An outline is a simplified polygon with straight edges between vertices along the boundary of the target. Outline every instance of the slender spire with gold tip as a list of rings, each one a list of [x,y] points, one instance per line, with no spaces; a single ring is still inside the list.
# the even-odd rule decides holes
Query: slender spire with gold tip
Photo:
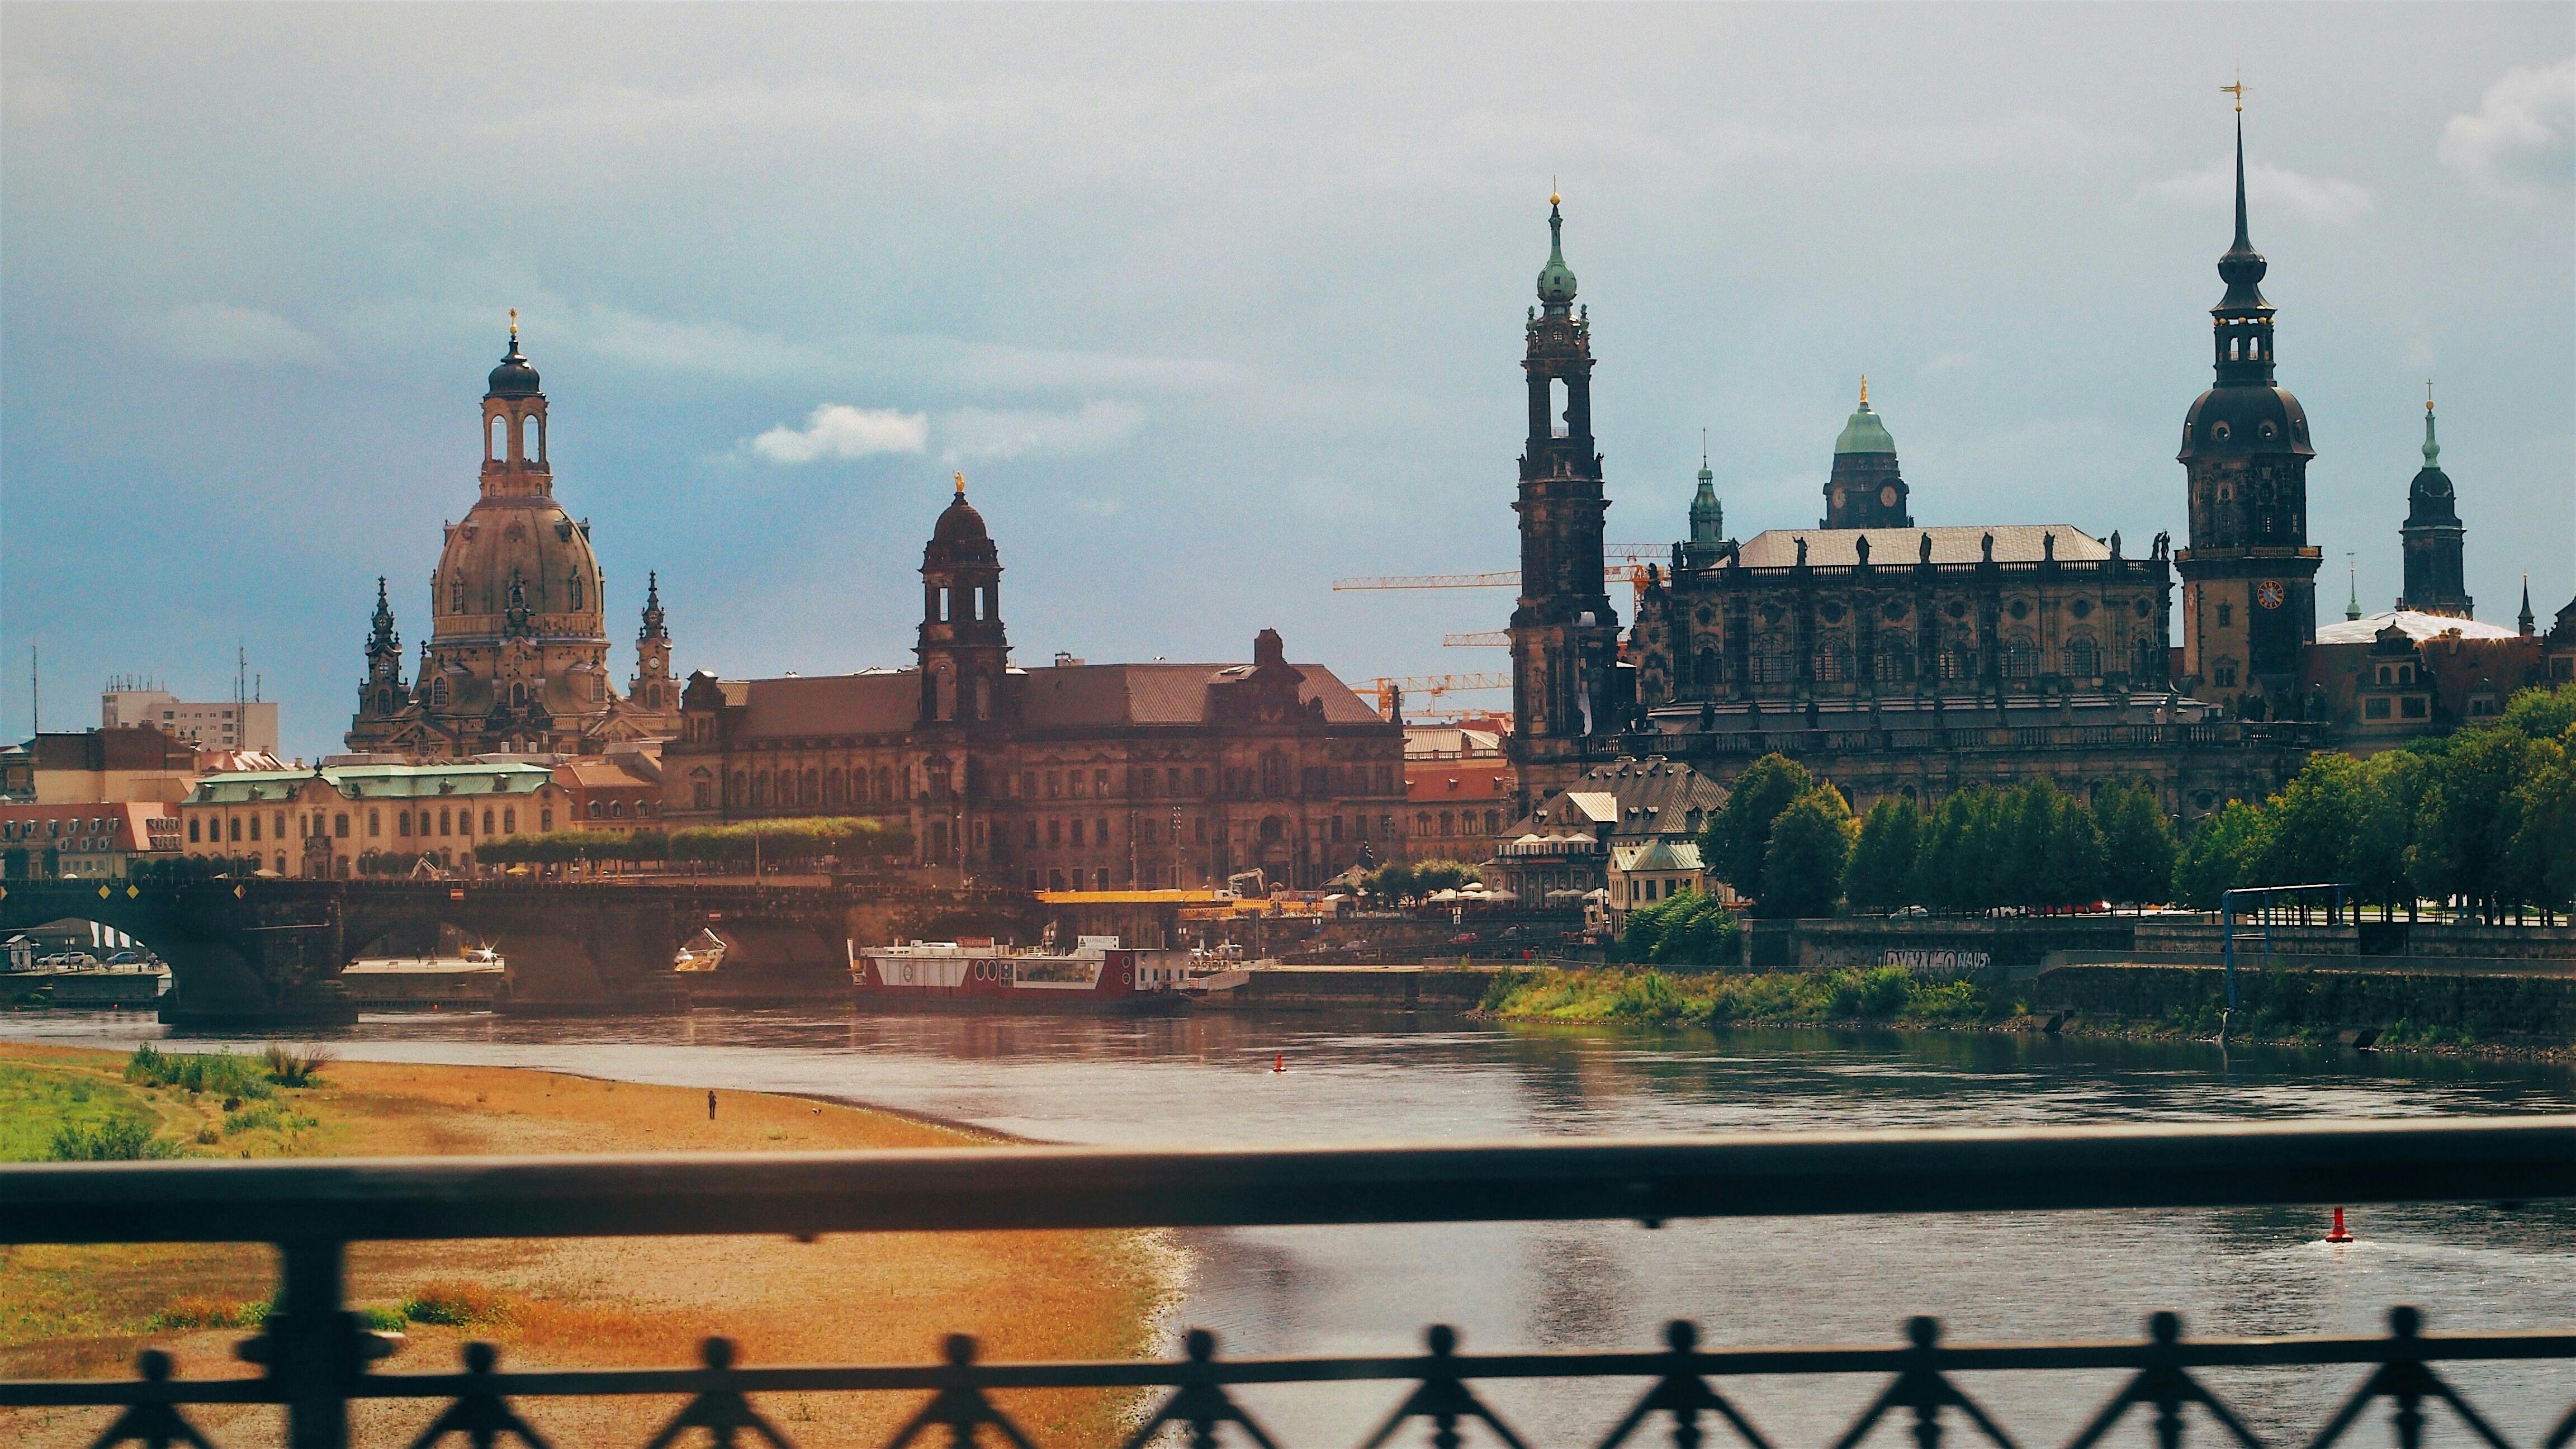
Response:
[[[1549,258],[1537,278],[1537,294],[1544,307],[1551,313],[1563,312],[1569,308],[1576,294],[1577,286],[1575,275],[1566,264],[1562,251],[1562,194],[1555,190],[1552,182],[1550,205],[1551,250]]]

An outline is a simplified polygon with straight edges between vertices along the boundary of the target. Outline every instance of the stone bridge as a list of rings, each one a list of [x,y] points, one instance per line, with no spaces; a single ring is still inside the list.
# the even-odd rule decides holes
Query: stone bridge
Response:
[[[67,918],[95,921],[132,937],[171,964],[172,985],[163,1007],[164,1020],[197,1027],[260,1026],[347,1018],[352,1013],[336,975],[350,961],[370,955],[428,955],[457,940],[494,945],[507,961],[510,1009],[573,1014],[685,1009],[694,994],[715,1001],[791,1000],[834,996],[846,981],[846,939],[871,944],[902,938],[978,934],[1029,941],[1044,927],[1035,898],[1015,892],[691,882],[331,881],[220,879],[177,885],[100,881],[9,882],[0,891],[0,935]],[[704,930],[714,930],[728,945],[724,970],[697,981],[671,970],[677,948]]]

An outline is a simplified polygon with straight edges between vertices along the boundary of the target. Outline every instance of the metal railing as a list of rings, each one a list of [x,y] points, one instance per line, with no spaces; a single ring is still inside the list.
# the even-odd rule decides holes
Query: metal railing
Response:
[[[2415,1308],[2393,1309],[2388,1336],[2193,1340],[2164,1312],[2140,1342],[1947,1345],[1934,1319],[1915,1318],[1899,1346],[1703,1349],[1691,1324],[1674,1321],[1660,1351],[1461,1355],[1452,1329],[1432,1327],[1421,1356],[1220,1359],[1213,1336],[1193,1331],[1179,1361],[982,1364],[972,1338],[951,1336],[942,1365],[743,1366],[729,1340],[706,1339],[699,1368],[501,1372],[490,1344],[467,1344],[460,1374],[376,1373],[368,1365],[386,1350],[343,1301],[344,1250],[351,1241],[563,1237],[1627,1219],[1652,1225],[1685,1217],[2576,1198],[2576,1116],[2437,1122],[1805,1134],[1410,1147],[1165,1151],[1039,1148],[868,1153],[76,1164],[0,1168],[0,1243],[270,1242],[281,1254],[282,1292],[261,1333],[238,1348],[261,1377],[180,1381],[162,1352],[140,1354],[135,1380],[0,1381],[0,1407],[122,1407],[96,1445],[209,1443],[183,1416],[187,1405],[280,1404],[293,1449],[342,1449],[352,1400],[445,1401],[415,1443],[547,1443],[512,1401],[612,1395],[687,1395],[687,1403],[648,1445],[793,1441],[753,1403],[753,1394],[849,1392],[928,1395],[888,1447],[902,1449],[935,1429],[961,1449],[979,1440],[1036,1448],[991,1394],[1047,1387],[1160,1394],[1127,1449],[1170,1429],[1209,1449],[1227,1424],[1260,1449],[1278,1447],[1228,1388],[1378,1380],[1409,1386],[1365,1449],[1423,1423],[1437,1449],[1457,1449],[1462,1425],[1478,1423],[1512,1449],[1524,1441],[1472,1386],[1481,1381],[1631,1379],[1644,1391],[1599,1443],[1613,1449],[1663,1419],[1679,1449],[1697,1449],[1715,1418],[1752,1449],[1774,1444],[1716,1384],[1745,1375],[1872,1375],[1886,1382],[1832,1449],[1851,1449],[1882,1422],[1904,1422],[1919,1449],[1937,1449],[1954,1418],[1999,1449],[2017,1445],[1953,1376],[1967,1371],[2122,1370],[2129,1378],[2066,1448],[2089,1449],[2133,1408],[2149,1413],[2160,1449],[2179,1449],[2190,1407],[2246,1449],[2265,1445],[2194,1370],[2254,1367],[2355,1368],[2357,1384],[2308,1445],[2330,1449],[2373,1404],[2386,1403],[2399,1449],[2420,1449],[2430,1405],[2443,1405],[2489,1449],[2515,1449],[2441,1374],[2443,1363],[2576,1359],[2576,1331],[2428,1335]],[[2573,1405],[2541,1448],[2576,1442]]]

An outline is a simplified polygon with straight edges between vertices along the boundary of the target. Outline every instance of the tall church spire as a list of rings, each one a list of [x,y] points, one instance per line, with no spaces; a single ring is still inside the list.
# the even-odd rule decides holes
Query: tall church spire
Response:
[[[2399,606],[2410,610],[2463,618],[2473,617],[2473,601],[2466,592],[2463,550],[2465,531],[2457,512],[2454,484],[2441,467],[2430,384],[2428,380],[2422,467],[2408,486],[2409,510],[2401,529],[2405,584]]]
[[[1706,433],[1703,429],[1703,462],[1697,476],[1697,490],[1689,511],[1691,545],[1696,549],[1710,548],[1722,541],[1724,534],[1722,505],[1714,493],[1714,476],[1709,464]]]

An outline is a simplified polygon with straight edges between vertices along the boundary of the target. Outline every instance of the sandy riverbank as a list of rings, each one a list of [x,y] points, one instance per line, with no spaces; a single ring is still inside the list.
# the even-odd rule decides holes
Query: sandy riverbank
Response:
[[[945,1332],[976,1333],[992,1358],[1111,1358],[1151,1352],[1158,1314],[1175,1290],[1174,1250],[1155,1235],[1128,1233],[974,1233],[828,1237],[811,1244],[753,1238],[359,1245],[351,1252],[351,1299],[387,1309],[420,1297],[459,1297],[477,1323],[412,1324],[386,1371],[452,1370],[463,1339],[494,1340],[509,1367],[694,1363],[700,1338],[719,1332],[739,1342],[744,1363],[928,1361]],[[0,1044],[0,1065],[25,1082],[77,1085],[85,1100],[150,1112],[163,1137],[193,1154],[328,1156],[971,1147],[993,1138],[889,1114],[780,1096],[725,1091],[710,1122],[704,1092],[509,1069],[333,1062],[314,1088],[279,1093],[280,1124],[228,1130],[223,1103],[169,1088],[145,1093],[120,1081],[121,1055]],[[123,1375],[141,1345],[172,1350],[185,1378],[249,1373],[230,1354],[243,1329],[153,1327],[266,1300],[275,1285],[266,1249],[210,1246],[0,1249],[0,1376]],[[804,1444],[881,1443],[917,1404],[901,1396],[780,1396],[762,1407]],[[1005,1405],[1045,1448],[1115,1442],[1126,1403],[1107,1395],[1015,1394]],[[644,1442],[677,1401],[528,1405],[529,1419],[559,1443]],[[29,1446],[86,1444],[107,1415],[0,1410],[0,1438]],[[361,1404],[361,1443],[406,1445],[434,1408]],[[273,1441],[274,1411],[204,1409],[195,1421],[220,1443]]]

